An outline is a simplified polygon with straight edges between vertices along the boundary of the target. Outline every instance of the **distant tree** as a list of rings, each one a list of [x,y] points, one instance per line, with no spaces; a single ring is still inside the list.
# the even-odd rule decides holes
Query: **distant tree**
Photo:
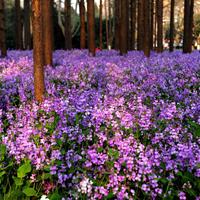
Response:
[[[23,49],[22,34],[22,18],[21,13],[20,0],[15,0],[15,37],[16,49]]]
[[[115,40],[115,49],[118,50],[119,50],[119,46],[120,32],[120,15],[121,11],[120,6],[120,0],[115,0],[114,5],[114,10],[115,22],[115,26],[114,24],[115,28],[114,34],[115,36],[114,35]]]
[[[94,4],[94,0],[87,0],[87,13],[88,29],[88,41],[89,55],[94,56],[95,56],[95,17]]]
[[[105,14],[106,28],[106,42],[107,48],[108,50],[109,42],[109,31],[108,18],[108,14],[107,9],[108,11],[108,5],[107,0],[104,0],[104,4]]]
[[[30,22],[30,10],[31,12],[30,5],[30,0],[24,0],[24,48],[27,49],[31,49],[31,37]]]
[[[6,57],[7,55],[6,43],[5,32],[5,13],[3,12],[5,12],[4,8],[5,10],[4,5],[4,0],[0,0],[0,45],[1,53],[1,57]]]
[[[71,50],[72,48],[72,32],[71,28],[72,30],[71,25],[71,0],[65,0],[65,46],[67,50]]]
[[[120,55],[123,55],[127,54],[128,48],[128,22],[129,24],[128,15],[128,9],[129,11],[128,7],[129,3],[128,0],[121,0],[121,9],[120,26]]]
[[[153,46],[154,32],[154,11],[155,1],[154,0],[150,0],[149,6],[150,12],[150,49],[153,50]]]
[[[192,35],[193,31],[193,14],[194,4],[194,0],[185,0],[184,3],[184,29],[183,46],[183,53],[190,53],[192,52],[192,48],[193,34]]]
[[[42,102],[44,97],[45,88],[44,79],[44,67],[43,69],[44,64],[44,60],[42,34],[42,9],[42,4],[41,4],[43,0],[32,0],[32,4],[33,20],[33,50],[34,70],[34,90],[35,98],[38,102]]]
[[[103,36],[102,33],[103,35],[103,31],[102,16],[102,11],[103,7],[102,0],[100,0],[99,13],[99,45],[100,49],[103,49]]]
[[[156,0],[156,9],[157,25],[157,52],[159,53],[163,51],[163,0]]]
[[[169,51],[172,52],[174,48],[174,12],[175,0],[171,0],[171,4],[170,17],[170,36],[169,34],[170,40],[169,47]]]
[[[131,35],[130,33],[131,37],[131,50],[134,50],[135,48],[136,40],[135,42],[136,38],[136,16],[137,12],[136,14],[137,1],[135,0],[131,0]]]
[[[84,0],[80,0],[79,2],[80,14],[80,47],[81,49],[85,49],[86,47],[86,37],[85,22],[85,9]]]
[[[44,0],[46,1],[42,1],[43,21],[42,19],[43,35],[43,39],[44,57],[44,65],[52,65],[52,60],[53,42],[53,23],[52,14],[53,4],[53,0]]]
[[[137,27],[138,25],[137,34],[137,49],[139,50],[143,50],[144,38],[144,15],[143,11],[144,9],[144,1],[142,0],[138,0],[138,12]]]

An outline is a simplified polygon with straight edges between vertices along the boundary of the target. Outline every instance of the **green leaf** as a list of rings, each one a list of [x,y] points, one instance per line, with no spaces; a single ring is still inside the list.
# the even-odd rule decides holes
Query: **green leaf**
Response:
[[[57,193],[53,193],[50,198],[50,200],[60,200],[61,198],[61,196]]]
[[[29,160],[28,162],[27,162],[18,168],[17,172],[17,176],[18,178],[22,178],[26,176],[27,173],[31,172],[31,165]]]
[[[27,187],[23,189],[23,193],[27,196],[29,197],[33,196],[37,196],[37,193],[34,188]]]
[[[13,176],[14,177],[12,177],[14,181],[16,186],[20,186],[23,185],[23,179],[18,178]]]
[[[113,199],[114,198],[114,194],[112,192],[108,194],[106,198],[107,199]]]
[[[117,159],[119,158],[119,152],[117,150],[110,148],[108,150],[108,155],[116,160]]]
[[[1,171],[3,172],[0,172],[0,177],[1,177],[5,174],[7,173],[5,171]]]

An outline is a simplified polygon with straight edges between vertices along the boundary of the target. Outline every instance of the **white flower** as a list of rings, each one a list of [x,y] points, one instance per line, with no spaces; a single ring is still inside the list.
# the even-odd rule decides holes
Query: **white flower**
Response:
[[[42,195],[40,200],[49,200],[46,195]]]

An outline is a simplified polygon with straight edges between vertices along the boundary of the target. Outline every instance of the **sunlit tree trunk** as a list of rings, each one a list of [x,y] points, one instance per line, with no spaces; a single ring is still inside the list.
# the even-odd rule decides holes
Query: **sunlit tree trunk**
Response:
[[[81,49],[85,49],[86,47],[86,37],[85,22],[85,9],[84,0],[80,0],[79,4],[80,12],[80,25],[81,23],[80,30],[80,47]]]
[[[160,53],[163,51],[163,0],[156,0],[156,6],[157,22],[157,52]]]
[[[31,49],[31,39],[30,24],[30,0],[24,0],[24,48],[27,49]]]
[[[192,39],[193,35],[192,37],[193,29],[192,31],[193,27],[193,14],[194,4],[194,0],[185,0],[184,7],[184,29],[183,46],[183,53],[191,53],[192,51],[192,45],[193,37]]]
[[[65,47],[67,50],[71,50],[72,46],[72,40],[71,25],[71,0],[65,0]]]
[[[87,0],[87,13],[88,29],[88,43],[89,51],[89,55],[94,56],[95,56],[95,15],[94,4],[94,0]]]
[[[137,8],[136,4],[137,2],[136,0],[132,0],[131,3],[131,50],[134,50],[135,48],[136,32],[136,6]]]
[[[114,35],[115,41],[115,49],[118,50],[119,48],[119,42],[120,36],[119,38],[120,34],[120,0],[115,0],[114,8],[115,18],[115,37]]]
[[[21,13],[20,0],[15,0],[15,37],[16,49],[21,49],[23,48],[22,35],[22,22]]]
[[[102,4],[102,0],[100,0],[100,6],[99,10],[100,8],[99,15],[99,45],[100,49],[103,49],[103,36],[102,33],[103,35],[102,31],[103,33],[102,20],[102,9],[103,5]]]
[[[52,61],[53,43],[53,29],[52,10],[52,6],[53,0],[46,0],[44,1],[46,2],[42,1],[43,21],[42,19],[43,33],[43,39],[44,57],[44,65],[52,65]]]
[[[44,70],[43,66],[44,62],[43,51],[42,30],[42,6],[41,1],[43,0],[32,0],[32,4],[33,20],[33,50],[34,70],[34,90],[35,98],[38,102],[42,102],[44,97],[45,88],[44,79]]]
[[[121,9],[120,30],[120,55],[124,55],[127,54],[128,48],[128,9],[129,11],[128,7],[129,3],[128,5],[128,0],[121,0]]]
[[[0,45],[1,53],[1,57],[6,57],[7,55],[6,43],[5,30],[5,15],[4,4],[4,0],[0,0]]]

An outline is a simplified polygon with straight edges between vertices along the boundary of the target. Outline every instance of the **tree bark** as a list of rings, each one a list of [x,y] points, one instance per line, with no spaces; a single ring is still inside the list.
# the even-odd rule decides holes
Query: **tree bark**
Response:
[[[41,5],[42,0],[34,0],[32,1],[33,21],[33,49],[34,69],[34,92],[36,101],[41,102],[43,101],[45,89],[44,78],[44,70],[43,66],[44,62],[43,51],[42,30],[42,3]]]
[[[102,20],[102,9],[103,5],[102,4],[102,0],[100,0],[100,6],[99,10],[100,8],[99,17],[99,45],[100,49],[103,49],[103,36],[102,33],[103,35],[102,31],[103,33]]]
[[[115,49],[118,50],[119,50],[119,46],[120,32],[120,0],[115,0],[115,6],[114,4],[115,8],[114,6],[115,11],[114,9],[115,15]]]
[[[172,52],[173,52],[174,48],[174,12],[175,0],[171,0],[171,4],[170,17],[170,36],[169,51]]]
[[[1,53],[1,57],[6,57],[7,55],[6,43],[5,28],[5,15],[4,4],[4,0],[0,0],[0,45]]]
[[[163,51],[163,0],[156,0],[156,6],[157,22],[157,52],[160,53]]]
[[[112,16],[111,9],[112,5],[111,4],[111,0],[108,0],[108,34],[109,40],[108,40],[109,42],[108,45],[110,49],[112,45],[112,18],[111,14]]]
[[[27,49],[31,49],[31,39],[30,24],[30,0],[24,0],[24,48]]]
[[[135,50],[135,46],[136,34],[136,6],[137,8],[136,4],[137,2],[136,0],[132,0],[131,3],[131,50]]]
[[[43,0],[42,2],[43,20],[42,18],[43,34],[43,38],[44,56],[44,65],[52,65],[52,61],[53,45],[53,28],[52,10],[52,6],[53,0],[45,0],[45,3]]]
[[[108,23],[108,16],[107,7],[108,9],[107,4],[107,0],[105,0],[104,3],[105,14],[106,26],[106,42],[107,48],[108,50],[109,40],[109,36]]]
[[[84,0],[80,0],[79,4],[80,12],[80,21],[81,25],[80,30],[81,28],[80,33],[80,47],[81,49],[85,49],[86,47],[86,38],[85,23],[85,9]]]
[[[150,5],[149,3],[150,7],[149,10],[150,8],[150,49],[153,50],[153,45],[154,41],[153,43],[154,35],[154,7],[155,3],[154,5],[154,0],[150,0]]]
[[[128,0],[121,0],[121,9],[120,30],[120,55],[124,55],[127,54],[128,48]]]
[[[23,49],[22,34],[22,22],[21,13],[20,0],[15,0],[15,35],[16,33],[15,37],[16,49]]]
[[[143,48],[144,48],[143,50],[146,57],[150,57],[150,10],[149,8],[150,0],[142,0],[144,1],[143,5],[144,3],[144,13],[143,11],[144,15],[144,43]]]
[[[94,4],[94,0],[87,0],[87,10],[88,14],[87,12],[88,26],[88,39],[89,55],[91,56],[95,56],[95,19]]]
[[[71,50],[72,48],[72,37],[71,28],[72,30],[71,23],[71,0],[65,0],[65,47],[67,50]]]
[[[144,40],[143,42],[144,36],[144,14],[143,12],[144,8],[144,4],[143,0],[138,0],[138,25],[137,40],[137,49],[139,50],[143,50],[143,48]]]
[[[184,7],[184,29],[183,46],[183,53],[191,53],[192,51],[192,45],[193,37],[192,39],[193,35],[192,37],[193,29],[192,31],[193,27],[193,14],[194,4],[194,0],[185,0]]]

